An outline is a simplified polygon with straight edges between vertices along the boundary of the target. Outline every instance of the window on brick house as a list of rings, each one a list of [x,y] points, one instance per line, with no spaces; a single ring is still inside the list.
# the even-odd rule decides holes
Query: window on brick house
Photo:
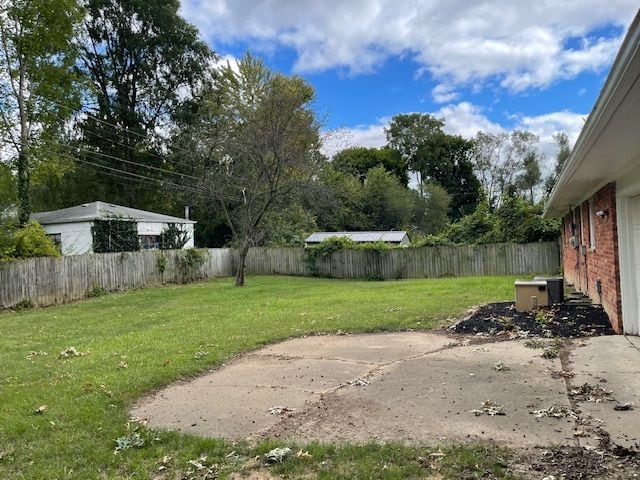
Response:
[[[591,249],[595,249],[596,247],[595,219],[595,215],[593,206],[593,202],[591,200],[588,202],[589,212],[589,245]]]
[[[580,207],[576,207],[573,211],[572,219],[573,223],[572,228],[572,235],[576,236],[577,245],[583,245],[582,238],[582,215]]]

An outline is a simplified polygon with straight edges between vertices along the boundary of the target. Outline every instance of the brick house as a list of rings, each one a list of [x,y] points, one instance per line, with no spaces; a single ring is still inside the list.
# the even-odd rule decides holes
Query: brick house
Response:
[[[640,330],[640,151],[640,11],[634,19],[619,51],[606,81],[551,194],[545,213],[548,218],[562,218],[562,231],[561,235],[564,275],[567,281],[586,294],[596,303],[602,304],[609,316],[613,327],[618,333],[638,334]]]

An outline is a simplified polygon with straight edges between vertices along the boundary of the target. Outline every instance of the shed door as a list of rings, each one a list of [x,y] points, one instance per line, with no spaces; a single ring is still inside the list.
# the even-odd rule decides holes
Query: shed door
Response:
[[[635,274],[636,296],[636,318],[638,322],[637,332],[640,332],[640,196],[636,196],[631,199],[632,227],[632,245],[631,245],[633,253],[633,270]]]

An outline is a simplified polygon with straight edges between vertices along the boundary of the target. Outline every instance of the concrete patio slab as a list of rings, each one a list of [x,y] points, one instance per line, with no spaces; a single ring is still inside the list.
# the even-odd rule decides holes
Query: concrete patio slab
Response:
[[[308,337],[287,341],[250,353],[209,374],[185,383],[178,383],[141,400],[131,414],[147,418],[151,426],[178,430],[211,437],[257,440],[264,438],[356,442],[393,440],[417,443],[488,441],[519,447],[538,445],[593,445],[600,434],[594,429],[602,425],[615,443],[631,447],[640,438],[640,409],[622,412],[613,410],[614,403],[577,402],[568,396],[571,389],[584,383],[605,385],[619,401],[640,404],[640,349],[629,339],[617,335],[567,341],[563,360],[541,358],[541,349],[527,348],[523,340],[493,342],[470,337],[463,343],[441,333],[402,333]],[[581,411],[581,419],[537,417],[532,413],[555,405],[564,405]],[[504,416],[473,415],[486,399],[503,406]],[[273,415],[269,411],[274,405],[291,409],[282,415]],[[558,374],[562,369],[575,371],[575,379],[566,379]],[[508,368],[501,371],[495,369],[497,362]],[[592,436],[575,437],[583,430]]]
[[[595,337],[583,342],[574,348],[569,358],[571,368],[577,373],[571,381],[571,385],[576,387],[586,383],[600,386],[612,392],[611,396],[615,398],[616,402],[579,402],[579,407],[583,415],[603,421],[602,426],[610,435],[613,442],[626,447],[632,447],[640,442],[640,349],[635,345],[639,343],[637,337],[611,336]],[[580,439],[582,445],[597,445],[597,433]],[[614,411],[614,406],[630,402],[634,406],[634,410],[622,411]],[[601,423],[595,420],[596,425]]]
[[[446,336],[422,332],[401,332],[388,334],[334,335],[311,336],[291,340],[266,347],[255,353],[263,355],[278,355],[292,357],[329,359],[339,359],[381,365],[444,348],[452,339]]]
[[[540,357],[540,351],[524,347],[524,342],[504,342],[490,344],[452,348],[385,366],[371,376],[369,385],[344,387],[322,397],[318,405],[307,405],[307,409],[292,416],[270,429],[259,433],[258,437],[269,438],[274,437],[305,441],[315,440],[363,442],[371,440],[400,440],[432,443],[485,440],[524,446],[542,444],[576,444],[573,435],[574,421],[570,419],[537,418],[530,412],[557,404],[569,405],[564,381],[552,378],[550,371],[562,369],[558,360],[545,360]],[[505,416],[474,415],[471,410],[480,409],[485,399],[504,406]],[[500,361],[512,370],[496,371],[493,366]]]

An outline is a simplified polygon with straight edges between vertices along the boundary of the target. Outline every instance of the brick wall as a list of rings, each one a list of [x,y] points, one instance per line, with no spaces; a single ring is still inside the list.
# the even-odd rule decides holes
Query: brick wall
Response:
[[[573,284],[575,288],[589,296],[595,303],[602,304],[610,319],[615,331],[622,334],[621,297],[616,209],[615,184],[610,183],[597,192],[591,199],[579,206],[563,218],[562,229],[563,261],[564,275],[568,283]],[[582,244],[587,246],[584,256],[579,249],[571,247],[569,240],[574,233]],[[599,211],[607,211],[607,215],[602,217],[590,214]],[[590,231],[592,225],[595,235],[595,242],[592,246]],[[600,280],[602,288],[601,295],[597,290],[597,280]]]

